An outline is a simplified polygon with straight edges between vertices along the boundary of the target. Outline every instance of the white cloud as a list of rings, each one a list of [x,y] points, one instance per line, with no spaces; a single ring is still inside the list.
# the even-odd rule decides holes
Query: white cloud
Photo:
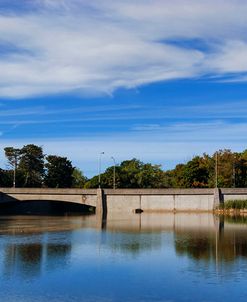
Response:
[[[95,0],[91,1],[79,0],[39,0],[34,2],[36,6],[36,10],[0,14],[0,43],[1,47],[0,64],[0,97],[20,98],[28,96],[67,92],[72,91],[89,94],[96,93],[106,93],[110,94],[119,87],[129,88],[144,84],[162,80],[196,77],[210,73],[223,76],[229,73],[247,71],[246,55],[247,4],[240,0],[212,1],[185,0],[167,1],[156,0],[130,1]],[[184,48],[178,44],[172,45],[167,41],[180,39],[199,39],[204,41],[209,48],[198,50],[192,43],[190,48]],[[6,45],[10,46],[11,51],[6,52]]]
[[[233,41],[228,41],[220,48],[218,53],[213,55],[209,61],[209,63],[211,70],[214,70],[219,73],[238,73],[247,72],[247,42],[235,40]],[[240,76],[241,78],[241,73]]]

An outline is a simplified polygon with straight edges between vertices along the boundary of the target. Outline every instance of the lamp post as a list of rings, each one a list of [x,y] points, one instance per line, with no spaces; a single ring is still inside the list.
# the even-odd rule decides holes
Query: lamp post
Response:
[[[116,162],[114,157],[112,155],[111,159],[112,159],[114,163],[113,178],[113,188],[115,191],[116,187]]]
[[[101,186],[101,157],[104,153],[105,152],[101,152],[99,155],[98,170],[98,175],[99,189]]]
[[[17,161],[17,156],[15,156],[14,160],[14,164],[13,179],[13,188],[17,187],[16,186],[16,175]]]
[[[233,176],[233,186],[235,189],[236,185],[236,157],[234,154],[233,161],[233,174],[232,172]]]
[[[217,189],[218,185],[218,153],[216,150],[215,157],[216,157],[215,162],[215,186]]]

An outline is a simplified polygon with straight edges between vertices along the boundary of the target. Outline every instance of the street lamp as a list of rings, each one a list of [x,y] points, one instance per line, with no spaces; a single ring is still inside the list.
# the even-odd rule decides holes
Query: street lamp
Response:
[[[105,152],[101,152],[99,155],[98,170],[98,175],[99,189],[101,186],[101,157],[104,153]]]
[[[17,162],[17,157],[15,154],[14,160],[14,164],[13,179],[13,188],[17,187],[16,186],[16,176]]]
[[[233,186],[235,189],[236,185],[236,156],[234,153],[233,160],[233,173],[232,171],[233,177],[232,176],[233,179]]]
[[[112,155],[111,159],[112,159],[114,163],[113,178],[113,188],[115,191],[116,187],[116,162],[114,157]]]
[[[216,157],[215,160],[215,186],[217,189],[218,185],[218,151],[216,151],[215,156]]]

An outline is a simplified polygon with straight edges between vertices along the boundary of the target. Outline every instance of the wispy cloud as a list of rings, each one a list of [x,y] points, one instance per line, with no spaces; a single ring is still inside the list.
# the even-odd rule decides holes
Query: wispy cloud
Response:
[[[113,121],[111,122],[129,121],[133,126],[132,130],[140,131],[145,130],[152,131],[161,129],[160,122],[164,123],[171,124],[172,120],[189,120],[196,124],[201,124],[201,119],[213,121],[218,120],[229,120],[229,122],[233,119],[246,119],[247,111],[247,101],[233,101],[222,104],[215,103],[208,105],[185,105],[173,106],[172,103],[164,106],[158,105],[150,107],[148,104],[154,102],[148,99],[147,104],[114,104],[110,104],[73,107],[61,108],[57,108],[42,106],[35,106],[23,107],[16,109],[7,109],[2,107],[0,111],[0,125],[27,124],[45,124],[60,123],[64,124],[69,123],[86,123],[97,127],[100,125],[93,122],[98,122]],[[139,120],[146,120],[145,124],[135,122]],[[166,102],[169,103],[168,99]]]
[[[122,87],[129,88],[158,81],[205,76],[209,74],[224,77],[230,73],[233,80],[245,80],[242,73],[247,71],[247,65],[246,56],[247,4],[239,0],[214,1],[180,0],[171,1],[161,0],[134,2],[129,0],[121,1],[107,0],[103,1],[95,0],[91,1],[79,0],[38,0],[30,1],[24,0],[26,10],[21,8],[17,5],[6,4],[4,9],[0,10],[0,42],[1,46],[0,63],[0,97],[16,98],[65,92],[72,91],[85,94],[110,94],[115,90]],[[183,43],[169,43],[170,40],[188,40],[201,39],[207,47],[199,49],[192,41],[189,47],[183,47]]]
[[[167,142],[191,142],[195,143],[212,142],[241,142],[246,143],[245,135],[247,131],[247,123],[228,123],[224,121],[213,120],[208,122],[185,122],[173,123],[169,125],[155,125],[151,124],[139,125],[132,128],[133,131],[137,131],[139,138],[149,137],[154,140],[158,141],[160,140],[164,140]]]

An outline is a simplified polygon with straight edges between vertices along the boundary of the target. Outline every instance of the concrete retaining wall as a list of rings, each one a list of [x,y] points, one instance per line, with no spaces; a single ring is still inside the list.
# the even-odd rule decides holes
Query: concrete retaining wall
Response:
[[[225,189],[221,189],[221,193],[223,197],[223,200],[224,202],[230,200],[246,200],[247,198],[247,189],[243,188],[234,188],[236,189],[228,188],[223,188]]]
[[[104,190],[107,202],[107,208],[108,212],[132,212],[136,209],[141,209],[145,212],[154,212],[177,211],[212,211],[214,208],[214,189],[155,189],[137,189],[133,190],[133,189],[128,190],[120,189],[118,190]]]

